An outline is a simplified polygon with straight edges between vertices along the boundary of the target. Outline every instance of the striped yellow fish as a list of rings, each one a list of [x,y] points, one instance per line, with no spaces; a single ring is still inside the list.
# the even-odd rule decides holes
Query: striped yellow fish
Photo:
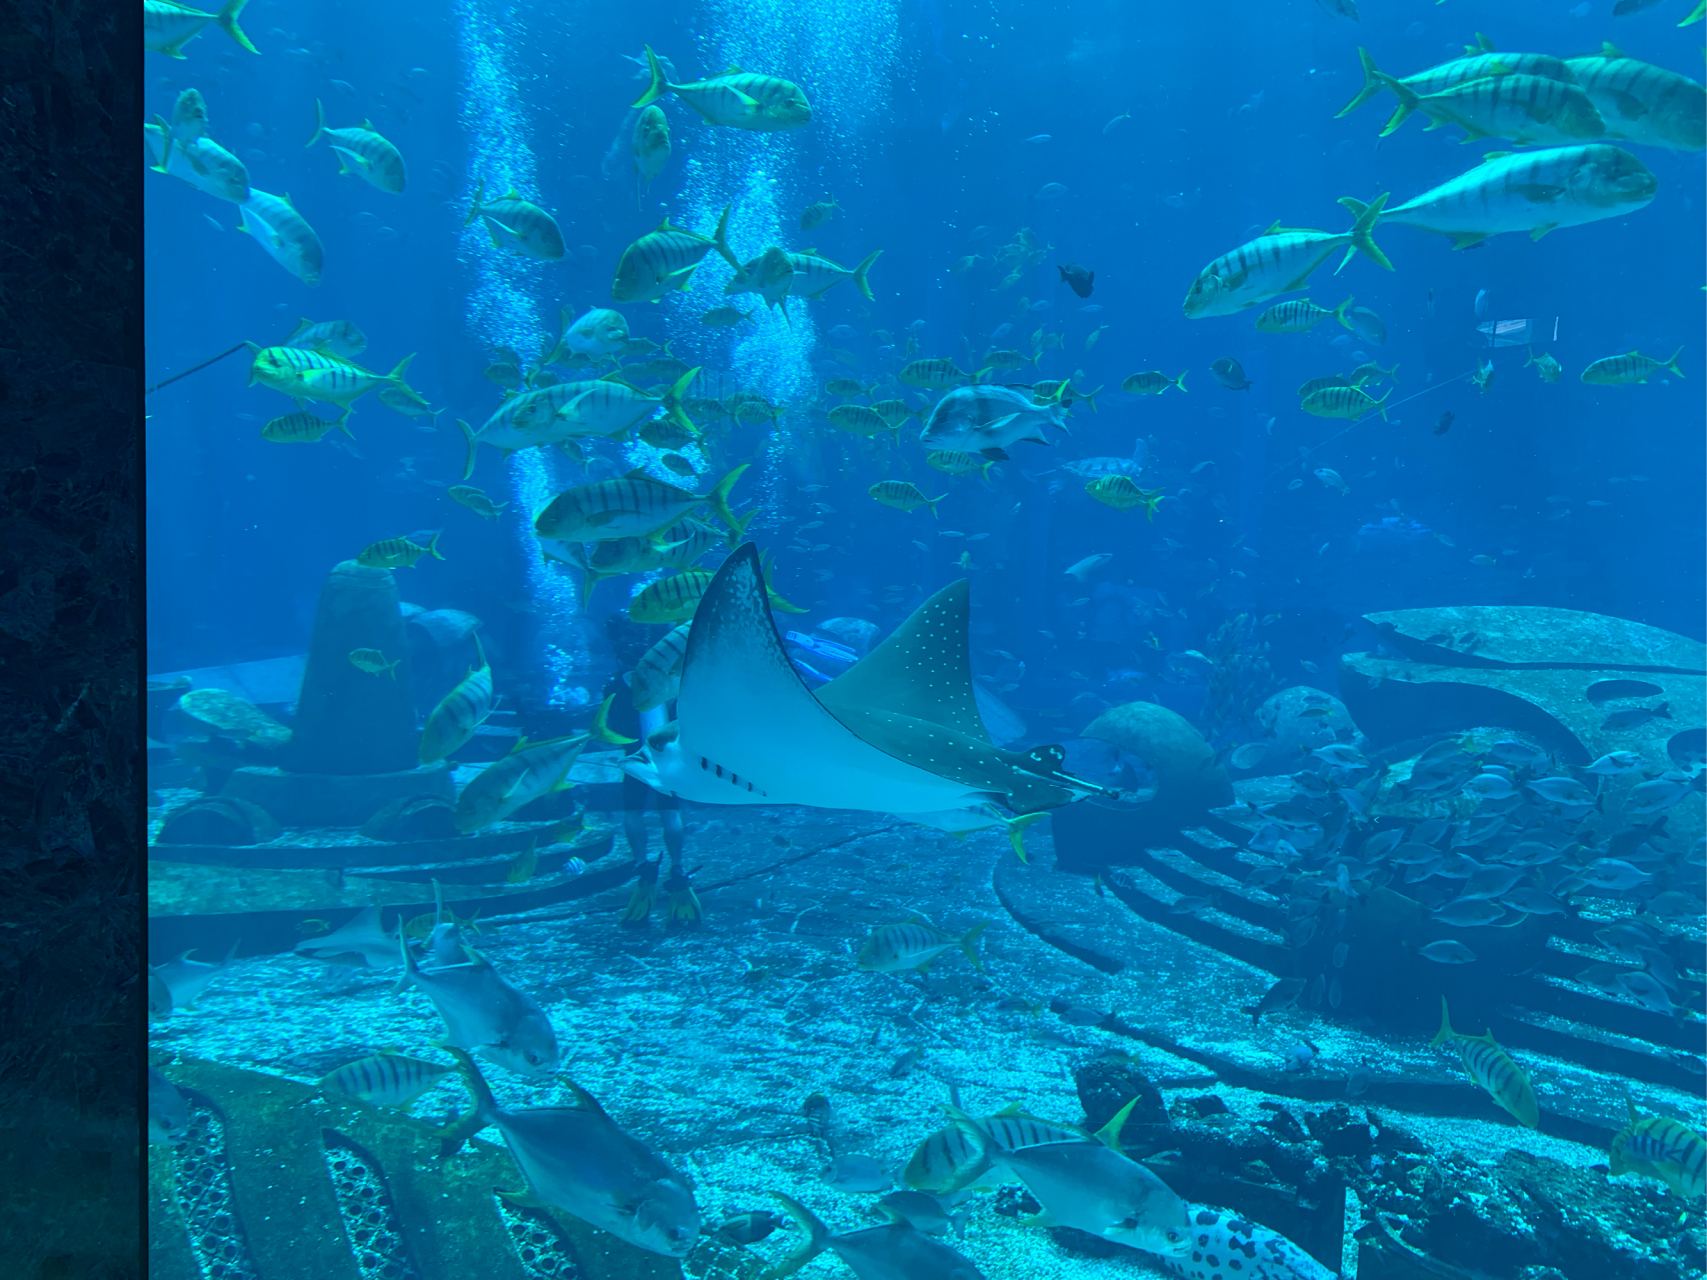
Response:
[[[312,413],[305,411],[282,416],[271,420],[263,427],[260,433],[263,439],[280,443],[312,443],[318,441],[331,430],[335,428],[354,438],[347,425],[350,410],[346,408],[342,416],[334,420],[323,419]]]
[[[1644,356],[1634,350],[1625,354],[1596,360],[1586,367],[1580,376],[1581,382],[1598,385],[1627,385],[1646,382],[1649,378],[1665,371],[1679,378],[1684,377],[1676,364],[1681,351],[1681,346],[1668,360],[1660,361]]]
[[[989,469],[995,465],[995,460],[983,458],[965,451],[949,450],[938,450],[928,454],[926,460],[928,465],[950,476],[956,476],[978,471],[982,478],[987,478]]]
[[[671,225],[667,215],[655,230],[642,236],[627,247],[619,259],[612,285],[612,298],[618,302],[656,301],[672,290],[686,290],[697,266],[713,247],[738,273],[743,268],[726,241],[730,207],[726,204],[712,237]]]
[[[1606,137],[1681,151],[1701,152],[1707,145],[1707,92],[1702,85],[1678,73],[1650,65],[1624,55],[1615,45],[1605,43],[1601,54],[1566,60],[1567,64],[1607,124]]]
[[[804,127],[811,122],[811,108],[801,88],[789,80],[743,71],[739,66],[699,81],[681,84],[670,83],[657,56],[648,46],[646,54],[651,81],[648,88],[633,107],[643,108],[667,93],[674,94],[711,124],[753,131],[785,131]]]
[[[1095,500],[1120,511],[1125,511],[1141,506],[1146,509],[1147,517],[1152,523],[1157,506],[1164,496],[1163,489],[1145,490],[1138,486],[1130,477],[1119,474],[1109,474],[1087,482],[1085,492]]]
[[[1700,1133],[1679,1121],[1665,1116],[1639,1117],[1634,1105],[1629,1103],[1629,1124],[1614,1137],[1609,1149],[1609,1172],[1614,1177],[1629,1173],[1662,1180],[1673,1192],[1698,1202],[1707,1191],[1707,1141]]]
[[[437,549],[440,534],[435,533],[426,547],[422,547],[403,537],[387,539],[371,544],[356,556],[357,563],[367,567],[386,568],[413,567],[422,556],[429,555],[442,561],[446,558]]]
[[[144,47],[174,58],[183,58],[182,46],[199,34],[210,23],[214,23],[239,45],[250,52],[259,53],[238,24],[238,18],[248,0],[230,0],[214,15],[169,0],[143,0]]]
[[[1304,287],[1313,271],[1342,248],[1346,251],[1335,275],[1360,251],[1384,269],[1393,270],[1391,263],[1373,240],[1373,232],[1386,205],[1385,192],[1370,205],[1348,197],[1338,202],[1354,216],[1352,229],[1339,235],[1312,229],[1285,228],[1277,222],[1262,235],[1212,261],[1197,275],[1182,306],[1188,319],[1231,314]]]
[[[588,738],[585,734],[532,744],[520,738],[510,754],[488,766],[465,786],[454,807],[453,820],[458,831],[467,834],[505,819],[525,805],[553,791],[569,789],[569,774]]]
[[[1466,131],[1462,143],[1491,137],[1506,138],[1519,145],[1565,146],[1598,138],[1607,132],[1605,121],[1574,77],[1569,81],[1512,73],[1471,80],[1441,92],[1422,95],[1392,77],[1383,78],[1405,108],[1428,115],[1431,129],[1456,123]]]
[[[634,709],[638,712],[652,710],[674,699],[679,691],[680,680],[690,626],[684,623],[675,627],[643,654],[633,670],[630,686]]]
[[[1348,379],[1340,375],[1327,375],[1311,379],[1300,385],[1298,393],[1301,400],[1305,399],[1316,392],[1327,388],[1340,387],[1349,387],[1354,384]]]
[[[548,212],[524,198],[512,188],[504,196],[484,202],[484,177],[477,182],[477,189],[464,225],[469,225],[478,217],[484,222],[494,245],[538,260],[555,261],[564,257],[565,248],[560,227]]]
[[[241,230],[252,237],[277,264],[312,288],[320,283],[324,262],[324,247],[312,227],[294,206],[288,195],[275,195],[250,186],[247,198],[241,204]]]
[[[872,409],[863,405],[841,404],[830,409],[827,415],[830,422],[839,429],[863,437],[870,438],[883,433],[890,433],[894,438],[898,438],[899,426],[891,424]]]
[[[377,374],[349,362],[314,351],[291,347],[272,347],[258,350],[250,371],[250,384],[259,383],[288,395],[299,401],[316,400],[334,404],[347,411],[356,400],[378,388],[394,388],[419,401],[419,396],[403,379],[414,354],[407,356],[388,374]]]
[[[1350,329],[1345,313],[1355,300],[1349,296],[1332,311],[1318,307],[1307,298],[1292,300],[1269,307],[1258,318],[1255,326],[1259,331],[1278,334],[1307,333],[1323,320],[1334,317],[1344,327]]]
[[[474,640],[480,665],[472,669],[437,705],[427,718],[418,751],[420,762],[425,765],[444,759],[469,741],[476,730],[490,715],[493,703],[493,674],[479,638],[476,634]]]
[[[899,381],[910,387],[931,391],[945,391],[972,381],[971,375],[959,370],[952,360],[938,358],[914,360],[903,367],[897,375]]]
[[[1455,248],[1467,248],[1499,233],[1525,231],[1535,240],[1557,228],[1623,216],[1649,204],[1659,191],[1658,178],[1631,153],[1607,144],[1592,144],[1519,153],[1490,153],[1483,164],[1384,213],[1380,221],[1404,224],[1451,237]]]
[[[1187,391],[1184,382],[1187,370],[1174,378],[1170,378],[1161,372],[1152,370],[1136,373],[1122,381],[1121,390],[1130,394],[1159,395],[1163,393],[1170,387],[1175,387],[1183,393]]]
[[[1386,412],[1383,407],[1391,392],[1377,400],[1357,386],[1328,386],[1312,392],[1303,398],[1300,406],[1302,410],[1315,416],[1355,420],[1372,411],[1378,411],[1385,421]]]
[[[868,495],[881,504],[898,509],[910,514],[920,506],[929,508],[933,518],[937,517],[936,505],[946,497],[946,493],[934,499],[929,498],[910,482],[887,480],[873,484],[868,490]]]
[[[323,138],[327,138],[340,160],[340,176],[355,173],[379,190],[399,195],[406,187],[406,168],[402,155],[395,145],[374,130],[370,121],[364,121],[360,127],[327,128],[322,103],[316,99],[316,131],[305,146],[312,147]]]
[[[1565,61],[1550,55],[1496,52],[1490,49],[1467,47],[1467,54],[1412,75],[1398,78],[1399,82],[1415,96],[1422,97],[1446,92],[1462,84],[1490,77],[1518,74],[1574,82],[1576,78]],[[1345,116],[1379,94],[1391,78],[1382,73],[1368,52],[1360,48],[1364,85],[1350,103],[1337,114],[1336,118]],[[1381,133],[1384,137],[1401,126],[1414,110],[1402,101],[1389,120]]]
[[[995,1168],[988,1154],[988,1147],[962,1125],[951,1124],[929,1135],[915,1149],[903,1170],[903,1181],[914,1189],[937,1195],[953,1195],[965,1190],[991,1188],[1013,1179]],[[1055,1124],[1028,1115],[1015,1103],[977,1122],[979,1128],[1008,1150],[1062,1142],[1082,1143],[1091,1139],[1080,1129]]]
[[[732,531],[741,526],[728,505],[728,495],[749,464],[743,464],[730,471],[709,494],[699,495],[655,479],[639,468],[620,478],[577,486],[558,494],[537,516],[533,525],[538,538],[569,542],[593,542],[635,537],[657,541],[656,535],[704,504]]]
[[[351,1062],[328,1074],[321,1082],[322,1088],[374,1105],[404,1108],[455,1069],[400,1055],[382,1053]]]
[[[1473,1080],[1489,1093],[1493,1100],[1521,1124],[1532,1129],[1538,1127],[1539,1107],[1528,1076],[1496,1043],[1490,1033],[1475,1038],[1454,1031],[1450,1023],[1447,1002],[1443,996],[1441,1026],[1430,1045],[1458,1041],[1463,1064]]]
[[[628,615],[631,621],[646,624],[679,623],[692,617],[714,575],[704,570],[687,570],[648,584],[629,604]]]
[[[960,948],[977,970],[984,968],[976,948],[977,941],[989,922],[979,921],[963,934],[957,936],[936,928],[920,917],[914,916],[901,923],[881,926],[872,932],[861,946],[856,958],[857,968],[871,972],[922,971],[939,955],[956,947]]]

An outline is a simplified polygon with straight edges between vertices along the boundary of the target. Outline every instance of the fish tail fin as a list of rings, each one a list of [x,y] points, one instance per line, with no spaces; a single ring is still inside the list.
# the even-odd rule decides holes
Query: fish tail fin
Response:
[[[1677,366],[1677,361],[1683,348],[1679,347],[1668,360],[1664,363],[1664,367],[1678,377],[1683,378],[1684,376]]]
[[[983,964],[977,950],[977,943],[980,936],[988,926],[989,921],[983,920],[972,926],[959,940],[959,946],[976,970],[983,971]]]
[[[154,118],[156,125],[161,131],[163,140],[162,151],[158,164],[150,166],[155,172],[164,173],[169,173],[169,162],[175,139],[171,129],[161,114],[156,114]]]
[[[780,1192],[772,1192],[773,1196],[784,1206],[797,1223],[808,1230],[808,1240],[791,1255],[761,1274],[761,1280],[778,1280],[791,1275],[829,1246],[829,1233],[823,1222],[801,1203]]]
[[[1099,387],[1092,391],[1087,393],[1079,393],[1077,398],[1086,402],[1090,407],[1093,413],[1099,413],[1095,397],[1104,388]]]
[[[589,565],[585,570],[581,595],[581,610],[584,614],[588,609],[593,592],[599,582],[612,575],[601,574]],[[550,557],[542,554],[542,560],[549,561]]]
[[[1105,1125],[1095,1133],[1095,1139],[1111,1150],[1123,1153],[1120,1138],[1121,1131],[1130,1114],[1140,1099],[1140,1095],[1134,1095]]]
[[[314,133],[305,145],[305,149],[310,148],[315,145],[326,132],[322,100],[316,98],[316,127]]]
[[[216,22],[223,31],[240,46],[253,53],[259,52],[239,25],[238,17],[249,0],[229,0],[216,14]]]
[[[593,740],[612,745],[630,745],[638,740],[622,735],[611,729],[608,723],[608,716],[616,694],[612,693],[600,704],[588,734]]]
[[[1183,393],[1187,391],[1185,384],[1186,371],[1182,371],[1182,373],[1175,379],[1171,382]]]
[[[1354,296],[1349,296],[1332,311],[1333,318],[1339,322],[1343,328],[1350,330],[1351,326],[1346,318],[1346,314],[1354,301]]]
[[[727,231],[732,205],[727,203],[722,212],[713,236],[714,246],[729,265],[739,273],[742,269],[742,264],[736,256],[728,242]]]
[[[687,415],[682,406],[683,397],[701,371],[701,367],[694,367],[686,372],[665,392],[663,400],[670,417],[697,437],[700,433],[697,427]]]
[[[336,428],[340,430],[348,437],[352,440],[354,440],[353,432],[349,429],[348,422],[350,416],[353,411],[353,406],[347,406],[341,416],[336,420],[335,424]]]
[[[1381,74],[1372,57],[1367,50],[1360,47],[1359,51],[1365,83],[1350,102],[1336,114],[1336,118],[1344,117],[1359,108],[1372,98],[1377,95],[1382,87]]]
[[[728,497],[735,484],[750,464],[743,464],[733,469],[724,477],[707,497],[706,501],[713,512],[734,534],[738,534],[743,527],[728,506]]]
[[[1024,844],[1023,834],[1025,828],[1034,822],[1048,815],[1046,810],[1034,813],[1022,815],[1008,820],[1006,824],[1007,833],[1011,846],[1022,864],[1029,863]]]
[[[1335,273],[1341,271],[1355,253],[1361,252],[1385,270],[1393,271],[1392,263],[1374,241],[1373,234],[1390,193],[1382,193],[1373,203],[1366,205],[1350,197],[1342,198],[1339,202],[1354,214],[1354,224],[1349,233],[1350,241],[1345,255]]]
[[[477,452],[477,445],[475,433],[466,421],[456,418],[457,425],[464,437],[466,448],[465,466],[463,477],[464,481],[471,478],[474,472]]]
[[[387,377],[401,390],[417,400],[422,399],[413,388],[409,387],[405,379],[406,372],[416,353],[411,353],[400,361]]]
[[[1381,84],[1392,91],[1399,100],[1399,104],[1383,128],[1379,136],[1386,137],[1402,126],[1409,116],[1418,110],[1421,104],[1421,98],[1415,91],[1396,78],[1377,72]]]
[[[442,531],[434,533],[430,541],[427,549],[429,554],[442,562],[446,559],[438,549],[439,540],[442,535]]]
[[[484,178],[483,173],[477,181],[477,187],[471,203],[471,207],[463,223],[465,227],[473,223],[479,214],[484,192]]]
[[[660,98],[667,91],[668,83],[659,60],[648,45],[645,49],[648,69],[651,79],[647,89],[633,105],[634,110],[643,108]]]
[[[867,275],[871,267],[882,253],[883,249],[878,249],[869,254],[854,270],[852,278],[855,285],[867,300],[874,300],[874,296],[867,279]]]
[[[470,1115],[438,1130],[443,1143],[441,1155],[453,1152],[488,1123],[486,1118],[498,1109],[489,1087],[475,1062],[465,1050],[441,1041],[440,1047],[456,1060],[463,1073],[469,1089],[474,1099],[474,1105]]]
[[[1441,1000],[1441,1023],[1439,1029],[1431,1041],[1431,1047],[1456,1038],[1457,1034],[1451,1026],[1446,998],[1443,996]]]

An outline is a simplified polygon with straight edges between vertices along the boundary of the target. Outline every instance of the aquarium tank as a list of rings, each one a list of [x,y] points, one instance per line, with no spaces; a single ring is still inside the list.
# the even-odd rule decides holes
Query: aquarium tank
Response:
[[[1702,6],[1689,0],[1208,0],[1187,4],[941,0],[674,0],[648,5],[146,0],[149,1269],[157,1280],[1087,1279],[1178,1274],[1197,1280],[1681,1280],[1704,1270],[1704,1123],[1704,316]]]

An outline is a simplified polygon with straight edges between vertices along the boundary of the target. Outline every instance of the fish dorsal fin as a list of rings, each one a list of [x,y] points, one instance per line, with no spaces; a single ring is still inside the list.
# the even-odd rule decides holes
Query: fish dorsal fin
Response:
[[[1129,1115],[1140,1099],[1136,1094],[1108,1123],[1096,1132],[1095,1138],[1104,1145],[1117,1152],[1122,1152],[1120,1141],[1120,1133]]]
[[[1267,235],[1273,235],[1279,233],[1282,229],[1281,222],[1277,220],[1262,234]]]
[[[1008,1104],[993,1114],[992,1118],[997,1117],[1016,1117],[1025,1115],[1019,1103],[1016,1101]]]
[[[832,711],[890,711],[947,728],[983,744],[993,745],[978,711],[970,677],[968,648],[969,586],[964,578],[934,595],[877,647],[842,674],[817,690],[817,699]]]
[[[651,480],[652,478],[644,468],[636,468],[625,474],[622,478],[630,480]]]
[[[720,74],[725,76],[730,75],[734,75],[745,74],[742,67],[737,64],[732,64],[730,67]]]
[[[376,131],[370,119],[364,119],[361,127],[365,130],[372,132]]]
[[[1625,53],[1615,45],[1610,42],[1603,42],[1602,51],[1602,56],[1608,59],[1622,59],[1628,57]]]
[[[568,1096],[575,1098],[575,1107],[581,1111],[590,1111],[601,1120],[615,1123],[599,1104],[599,1100],[572,1080],[564,1080],[563,1087],[568,1090]]]

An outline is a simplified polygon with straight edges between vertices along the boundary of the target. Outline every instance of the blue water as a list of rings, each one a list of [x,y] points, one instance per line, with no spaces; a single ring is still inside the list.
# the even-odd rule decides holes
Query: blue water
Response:
[[[708,234],[728,203],[733,251],[747,261],[775,243],[851,266],[878,249],[869,302],[847,282],[782,314],[721,291],[731,269],[709,253],[687,291],[619,309],[631,330],[703,370],[692,396],[755,392],[781,408],[777,424],[710,423],[690,485],[705,493],[730,467],[750,463],[731,500],[773,565],[772,587],[805,611],[777,621],[825,644],[847,640],[825,620],[863,618],[885,634],[949,582],[970,578],[972,671],[1033,744],[1073,741],[1104,706],[1143,699],[1179,711],[1222,758],[1259,735],[1255,704],[1291,685],[1340,693],[1340,656],[1380,647],[1366,614],[1429,606],[1548,606],[1632,620],[1700,642],[1706,610],[1702,154],[1620,142],[1655,174],[1659,193],[1645,209],[1543,236],[1501,234],[1470,250],[1406,225],[1375,231],[1395,270],[1336,254],[1300,289],[1233,316],[1188,320],[1181,303],[1202,267],[1271,226],[1346,230],[1342,198],[1408,200],[1508,145],[1413,121],[1381,139],[1392,95],[1335,118],[1362,83],[1359,47],[1397,76],[1458,56],[1482,31],[1500,48],[1579,57],[1611,39],[1632,57],[1698,79],[1701,35],[1679,0],[1614,19],[1611,1],[1366,0],[1355,23],[1310,0],[987,5],[955,0],[713,0],[622,7],[453,0],[364,5],[252,0],[240,18],[259,57],[210,26],[175,61],[148,53],[148,109],[168,119],[182,89],[205,95],[212,138],[244,161],[253,187],[288,196],[325,245],[318,288],[291,277],[241,231],[238,209],[167,175],[147,175],[149,671],[167,674],[304,654],[327,572],[382,538],[439,536],[443,556],[394,573],[405,603],[475,615],[508,727],[537,737],[578,728],[656,627],[636,630],[622,610],[657,573],[605,581],[588,608],[577,571],[541,558],[530,520],[560,490],[643,466],[668,480],[656,450],[631,440],[588,441],[585,471],[554,450],[479,451],[472,483],[508,509],[485,521],[446,495],[464,476],[460,418],[478,429],[503,401],[483,370],[507,344],[531,367],[559,321],[607,305],[620,253],[663,219]],[[992,348],[1032,352],[1046,334],[1039,361],[996,380],[1067,379],[1098,406],[1078,403],[1047,445],[1015,443],[984,480],[932,470],[912,419],[895,442],[861,440],[829,424],[826,382],[847,377],[927,411],[939,397],[894,380],[909,359],[941,357],[970,372]],[[282,343],[300,320],[352,320],[368,337],[359,363],[382,373],[412,354],[407,380],[440,413],[435,428],[363,397],[349,420],[355,439],[274,445],[259,431],[296,405],[248,379],[248,350]],[[814,106],[810,128],[777,134],[712,127],[667,95],[673,156],[638,201],[627,149],[648,44],[687,80],[735,65],[798,82]],[[1688,783],[1676,830],[1598,832],[1571,855],[1633,857],[1645,879],[1589,904],[1635,914],[1661,890],[1701,894],[1699,768],[1677,750],[1648,770]],[[568,252],[547,264],[502,253],[468,212],[480,181],[490,199],[512,186],[556,217]],[[317,97],[334,128],[370,121],[407,159],[408,189],[392,196],[339,171],[325,142],[308,148]],[[1366,361],[1397,369],[1386,414],[1346,422],[1302,413],[1296,387]],[[1268,302],[1306,297],[1328,309],[1351,295],[1385,322],[1386,342],[1371,344],[1329,318],[1304,335],[1259,333],[1252,322]],[[1163,494],[1153,516],[1102,506],[1064,464],[1099,458],[1139,461],[1138,485]],[[1700,916],[1662,929],[1684,981],[1675,1025],[1699,1031]],[[465,653],[414,634],[416,702],[425,713],[459,677]],[[1588,363],[1633,350],[1679,365],[1641,386],[1584,385]],[[1522,345],[1491,348],[1479,325],[1528,319],[1564,374],[1542,382]],[[1047,252],[1008,288],[990,257],[1025,228]],[[728,836],[710,807],[685,807],[690,865]],[[1420,1053],[1438,991],[1424,982],[1408,994],[1405,1052]],[[941,504],[907,514],[867,496],[879,480],[909,481]],[[216,1057],[231,1031],[178,1018],[176,1048]],[[1156,397],[1122,392],[1122,380],[1151,369],[1186,382]],[[710,329],[699,316],[731,301],[758,324]],[[1095,271],[1092,296],[1076,297],[1056,268],[1072,262]],[[1207,654],[1245,683],[1221,705]],[[1209,372],[1228,356],[1252,387],[1228,391]],[[833,196],[834,217],[803,233],[800,212]],[[1699,730],[1700,702],[1676,706],[1674,731]],[[1638,857],[1642,838],[1666,843],[1663,868]],[[1170,934],[1177,971],[1189,971],[1193,943]],[[297,987],[296,1015],[325,996]]]

